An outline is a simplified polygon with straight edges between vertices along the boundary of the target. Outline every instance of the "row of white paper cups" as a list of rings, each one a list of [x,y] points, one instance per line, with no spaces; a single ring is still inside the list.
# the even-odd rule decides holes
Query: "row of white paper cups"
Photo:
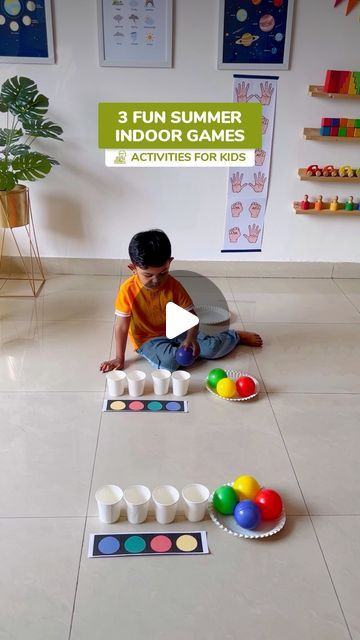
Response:
[[[128,521],[133,524],[139,524],[145,521],[147,517],[151,496],[155,506],[155,518],[159,524],[170,524],[175,518],[180,495],[178,490],[170,485],[162,485],[157,487],[151,492],[149,488],[143,485],[134,485],[129,487],[123,492],[121,488],[115,485],[106,485],[96,492],[95,497],[97,502],[100,521],[107,523],[115,523],[120,517],[123,498],[126,504],[127,516]],[[185,486],[182,490],[182,496],[184,504],[184,512],[187,519],[192,522],[201,521],[205,516],[210,491],[202,484],[194,483]]]
[[[146,377],[146,375],[143,371],[135,370],[127,372],[120,370],[114,370],[106,374],[109,396],[116,397],[122,395],[125,390],[125,384],[127,381],[129,395],[133,397],[143,396]],[[176,396],[183,396],[187,394],[191,375],[189,372],[181,370],[172,373],[165,369],[158,369],[151,373],[155,395],[164,395],[168,393],[170,381],[172,381],[173,394]]]

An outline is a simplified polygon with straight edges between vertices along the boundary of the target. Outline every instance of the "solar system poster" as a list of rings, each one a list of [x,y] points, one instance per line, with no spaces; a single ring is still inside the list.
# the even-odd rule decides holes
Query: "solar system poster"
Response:
[[[0,0],[0,62],[31,62],[50,63],[54,62],[52,33],[51,4],[49,0]]]
[[[218,68],[245,68],[249,69],[262,68],[280,68],[287,69],[289,65],[289,58],[291,31],[294,0],[221,0],[220,5],[219,51]]]

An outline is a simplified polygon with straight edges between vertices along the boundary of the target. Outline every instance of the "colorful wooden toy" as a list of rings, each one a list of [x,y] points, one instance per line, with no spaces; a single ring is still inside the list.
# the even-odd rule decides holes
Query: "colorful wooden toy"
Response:
[[[336,177],[338,176],[338,172],[337,169],[335,169],[333,165],[326,165],[322,170],[322,176],[325,177],[331,176],[332,177]]]
[[[352,211],[354,209],[353,196],[349,196],[348,200],[345,204],[345,210],[350,211]]]
[[[315,210],[319,210],[318,211],[323,209],[323,199],[321,194],[316,201],[315,204]]]
[[[321,168],[317,165],[311,165],[307,168],[306,172],[307,176],[321,176],[322,172]]]
[[[336,197],[332,200],[331,199],[330,208],[331,211],[335,211],[338,210],[339,206],[338,200],[338,196],[334,196]]]
[[[301,200],[300,207],[300,208],[304,210],[308,210],[310,208],[310,204],[308,198],[309,198],[307,194],[303,196],[305,197],[304,198],[302,202]]]

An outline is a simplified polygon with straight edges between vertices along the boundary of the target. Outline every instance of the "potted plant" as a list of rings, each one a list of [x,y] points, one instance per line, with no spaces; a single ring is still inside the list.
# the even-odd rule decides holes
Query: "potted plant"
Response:
[[[62,128],[51,121],[45,118],[49,103],[48,98],[39,93],[36,83],[29,78],[15,76],[2,83],[0,94],[0,112],[6,115],[6,124],[4,128],[0,128],[0,228],[23,226],[29,222],[29,206],[28,189],[21,181],[34,181],[44,177],[50,172],[52,165],[59,164],[55,159],[41,152],[31,150],[33,143],[40,138],[50,138],[61,141]]]

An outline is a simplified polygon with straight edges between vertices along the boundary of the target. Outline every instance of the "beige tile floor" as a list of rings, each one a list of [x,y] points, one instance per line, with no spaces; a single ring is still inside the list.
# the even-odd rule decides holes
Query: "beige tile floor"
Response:
[[[256,402],[237,404],[220,401],[203,390],[202,381],[210,366],[203,362],[193,369],[189,415],[127,414],[104,414],[100,412],[106,384],[97,367],[112,351],[113,301],[120,278],[101,276],[54,276],[48,279],[38,300],[0,297],[0,640],[144,640],[237,640],[245,636],[253,640],[360,640],[359,581],[360,491],[359,487],[360,339],[360,280],[212,278],[228,302],[235,327],[259,330],[265,339],[262,351],[243,347],[223,360],[224,366],[249,371],[261,381],[261,392]],[[154,485],[168,481],[179,487],[196,480],[213,488],[241,473],[250,473],[282,492],[288,516],[284,531],[270,539],[256,542],[232,538],[207,519],[201,526],[187,523],[180,512],[172,530],[207,529],[210,556],[95,560],[86,558],[90,532],[163,529],[150,518],[143,526],[131,527],[124,518],[115,525],[101,525],[96,515],[94,492],[102,483]],[[148,365],[129,350],[129,366],[151,372]],[[2,292],[17,293],[18,284],[2,280]],[[202,293],[201,283],[191,279],[192,291]],[[148,383],[145,397],[152,396]]]

